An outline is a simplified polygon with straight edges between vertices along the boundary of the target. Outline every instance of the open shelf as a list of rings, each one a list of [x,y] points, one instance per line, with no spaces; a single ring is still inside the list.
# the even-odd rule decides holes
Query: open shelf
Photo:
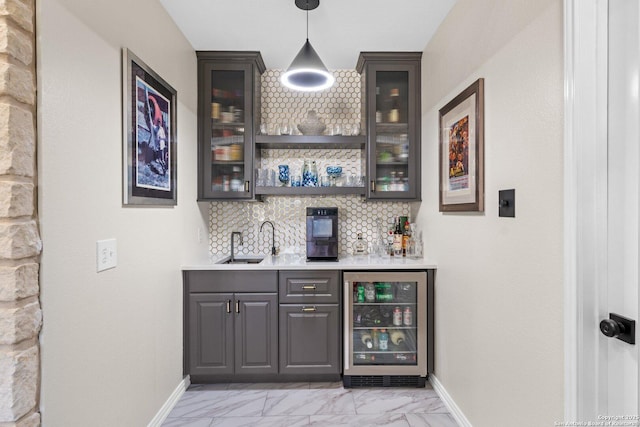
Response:
[[[255,187],[255,195],[336,195],[341,195],[354,194],[365,195],[365,187]]]
[[[361,149],[365,147],[366,138],[364,135],[352,136],[330,136],[320,135],[316,136],[304,135],[256,135],[255,142],[259,148],[280,149],[302,148],[347,149]]]

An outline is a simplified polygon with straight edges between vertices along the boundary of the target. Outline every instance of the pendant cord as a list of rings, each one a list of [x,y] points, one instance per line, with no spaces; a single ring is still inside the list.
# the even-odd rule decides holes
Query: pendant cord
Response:
[[[308,42],[308,17],[309,9],[308,0],[306,2],[307,7],[306,5],[306,38]]]

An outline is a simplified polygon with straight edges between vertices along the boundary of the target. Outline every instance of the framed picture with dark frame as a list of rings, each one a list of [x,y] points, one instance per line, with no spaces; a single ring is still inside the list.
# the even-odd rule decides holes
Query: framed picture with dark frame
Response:
[[[176,113],[177,91],[127,48],[123,48],[123,188],[123,205],[177,205]]]
[[[451,101],[439,110],[440,147],[439,152],[439,183],[440,187],[439,198],[439,212],[484,212],[484,79],[480,78],[458,95]]]

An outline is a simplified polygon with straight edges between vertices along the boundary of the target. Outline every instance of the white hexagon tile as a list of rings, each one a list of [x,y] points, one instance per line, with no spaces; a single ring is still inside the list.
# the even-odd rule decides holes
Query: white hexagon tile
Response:
[[[209,238],[211,254],[227,254],[230,249],[231,231],[240,231],[243,235],[243,245],[236,245],[238,254],[270,254],[271,227],[266,225],[260,233],[259,228],[263,221],[270,220],[275,224],[275,244],[281,253],[286,252],[304,254],[306,234],[306,207],[339,207],[339,251],[341,255],[350,253],[358,232],[362,232],[365,238],[371,243],[377,236],[378,225],[381,221],[386,227],[396,215],[409,215],[410,204],[403,202],[367,203],[360,195],[339,196],[307,196],[303,197],[277,196],[264,197],[264,202],[214,202],[210,204]],[[305,119],[309,110],[315,110],[326,125],[353,125],[361,122],[361,76],[354,70],[333,70],[336,82],[332,88],[323,91],[311,93],[296,92],[285,87],[279,82],[283,70],[266,70],[262,77],[262,120],[272,126],[284,124],[299,124]],[[288,164],[292,174],[300,174],[304,159],[316,160],[319,175],[324,175],[328,165],[339,165],[343,167],[343,175],[365,175],[365,160],[363,151],[356,149],[262,149],[260,168],[276,169],[279,164]]]
[[[367,202],[360,196],[352,195],[342,196],[307,196],[303,197],[277,196],[265,197],[264,202],[211,202],[210,207],[210,250],[212,254],[229,254],[231,231],[240,231],[243,236],[243,245],[236,244],[236,253],[247,255],[270,254],[272,231],[270,225],[265,225],[262,232],[259,231],[261,224],[267,219],[275,225],[275,245],[281,253],[305,254],[306,226],[306,207],[338,207],[339,215],[339,251],[341,255],[349,254],[358,232],[362,232],[365,239],[372,243],[378,236],[378,223],[387,228],[396,216],[407,216],[410,212],[409,203],[403,202]]]

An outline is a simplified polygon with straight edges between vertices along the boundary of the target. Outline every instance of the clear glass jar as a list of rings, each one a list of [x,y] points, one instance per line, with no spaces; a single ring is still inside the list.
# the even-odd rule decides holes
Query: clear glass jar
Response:
[[[302,184],[303,187],[318,187],[318,174],[317,169],[316,162],[312,160],[305,160],[303,165]]]

